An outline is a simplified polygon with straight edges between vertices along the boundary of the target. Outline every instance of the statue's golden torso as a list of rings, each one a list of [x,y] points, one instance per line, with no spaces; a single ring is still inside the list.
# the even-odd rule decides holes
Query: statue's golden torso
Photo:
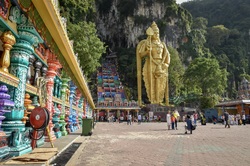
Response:
[[[158,104],[163,102],[164,97],[165,95],[165,102],[167,106],[168,104],[168,67],[170,63],[170,55],[165,44],[166,43],[161,42],[160,38],[159,37],[159,30],[156,24],[153,21],[153,24],[148,28],[146,32],[148,36],[148,38],[144,40],[140,41],[140,42],[137,47],[136,51],[137,57],[137,68],[138,72],[137,76],[138,82],[138,101],[141,106],[141,74],[143,75],[143,79],[145,84],[147,94],[149,101],[153,104]],[[141,65],[141,60],[143,57],[147,57],[145,62],[143,66],[143,71],[141,71],[142,63]]]
[[[157,59],[162,59],[163,57],[162,58],[163,49],[164,47],[162,43],[158,41],[154,41],[156,42],[152,42],[152,50],[151,55],[152,53],[152,58],[156,60]]]

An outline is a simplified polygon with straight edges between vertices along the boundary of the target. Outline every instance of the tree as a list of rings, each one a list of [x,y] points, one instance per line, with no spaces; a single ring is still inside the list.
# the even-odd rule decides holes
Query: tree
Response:
[[[214,26],[210,28],[208,28],[207,38],[207,42],[210,47],[210,48],[216,46],[220,46],[229,36],[229,29],[228,29],[222,25],[216,25],[218,26]]]
[[[214,100],[216,100],[216,96],[219,96],[223,94],[227,84],[227,73],[225,69],[220,69],[218,61],[216,59],[208,58],[200,57],[202,58],[197,58],[191,62],[186,71],[185,70],[184,79],[185,85],[188,92],[189,93],[196,92],[194,93],[199,94],[207,99]]]
[[[94,12],[94,0],[87,0],[83,1],[79,0],[61,0],[60,3],[61,15],[67,19],[67,29],[69,38],[74,41],[73,46],[74,51],[77,55],[80,62],[80,65],[83,70],[85,75],[89,78],[92,73],[96,71],[96,70],[100,65],[100,59],[102,54],[106,52],[106,49],[103,42],[99,38],[97,35],[96,25],[92,22],[95,20],[90,19]]]
[[[184,72],[184,68],[178,54],[177,50],[171,47],[168,47],[168,48],[170,55],[171,59],[169,69],[169,93],[170,97],[179,96],[180,94],[181,89],[183,85],[183,79],[182,79]]]
[[[69,37],[74,40],[74,50],[77,55],[78,53],[78,58],[80,61],[80,65],[82,68],[85,74],[87,75],[91,74],[96,71],[97,67],[101,66],[99,60],[103,53],[105,53],[106,47],[105,49],[104,43],[100,41],[96,34],[95,24],[90,22],[89,23],[82,21],[84,22],[80,22],[77,24],[70,24],[68,25]]]

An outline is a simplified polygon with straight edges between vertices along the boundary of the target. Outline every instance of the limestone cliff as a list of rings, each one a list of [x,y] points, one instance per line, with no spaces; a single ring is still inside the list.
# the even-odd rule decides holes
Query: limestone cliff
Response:
[[[97,18],[96,22],[99,35],[103,41],[105,41],[109,46],[111,50],[117,47],[123,47],[125,48],[136,47],[137,43],[142,39],[145,38],[145,32],[147,28],[151,25],[152,21],[156,22],[161,32],[160,36],[163,41],[168,45],[178,49],[179,44],[182,40],[183,36],[188,32],[190,28],[191,16],[186,10],[176,4],[175,0],[97,0],[96,3],[97,14]]]

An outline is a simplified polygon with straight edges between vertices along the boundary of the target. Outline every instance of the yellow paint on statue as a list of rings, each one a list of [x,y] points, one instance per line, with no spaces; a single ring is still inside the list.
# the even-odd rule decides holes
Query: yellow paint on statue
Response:
[[[141,92],[141,75],[143,75],[143,79],[145,84],[147,95],[151,104],[162,104],[165,95],[165,101],[166,105],[169,105],[168,88],[168,69],[170,62],[170,55],[164,42],[161,41],[159,37],[159,29],[154,21],[151,26],[147,30],[146,32],[148,36],[147,39],[140,41],[138,45],[136,50],[137,62],[137,69],[138,91],[138,101],[140,106],[142,105]],[[146,56],[146,61],[143,67],[143,72],[142,69],[142,58]]]

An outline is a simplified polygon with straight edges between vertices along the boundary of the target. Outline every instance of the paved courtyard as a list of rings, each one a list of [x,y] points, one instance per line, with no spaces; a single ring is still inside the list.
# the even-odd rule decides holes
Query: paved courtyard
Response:
[[[83,142],[67,164],[69,166],[75,165],[84,166],[159,166],[214,166],[218,165],[223,166],[250,166],[250,125],[242,126],[233,126],[229,129],[220,124],[207,124],[205,127],[198,124],[197,129],[193,131],[193,134],[184,134],[184,123],[178,123],[178,130],[167,130],[167,123],[143,123],[139,125],[136,123],[129,125],[125,123],[104,123],[98,122],[96,125],[92,136],[88,137],[79,137],[75,142]]]

